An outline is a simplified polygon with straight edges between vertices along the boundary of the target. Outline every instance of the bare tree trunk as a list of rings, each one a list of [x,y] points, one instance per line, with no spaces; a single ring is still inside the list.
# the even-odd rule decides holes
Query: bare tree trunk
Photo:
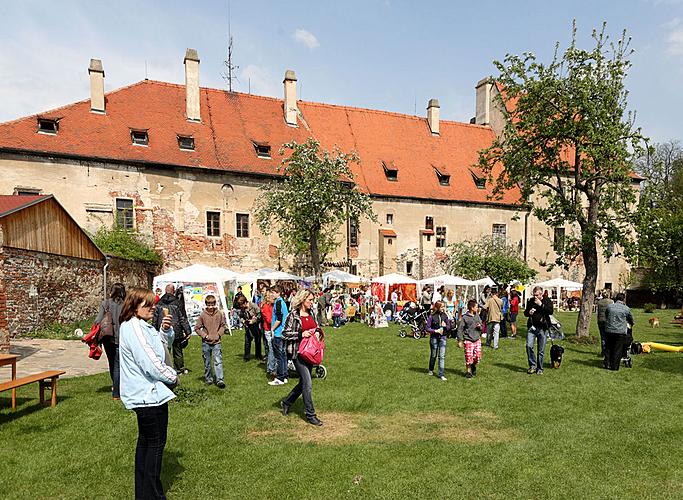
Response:
[[[311,258],[315,282],[321,282],[320,261],[320,254],[318,244],[318,235],[316,231],[312,231],[310,239],[310,248]]]
[[[580,304],[579,318],[577,322],[576,333],[578,337],[588,336],[595,298],[596,284],[598,272],[598,260],[596,243],[593,237],[592,242],[583,246],[583,255],[585,271],[585,276],[583,282],[583,289]]]

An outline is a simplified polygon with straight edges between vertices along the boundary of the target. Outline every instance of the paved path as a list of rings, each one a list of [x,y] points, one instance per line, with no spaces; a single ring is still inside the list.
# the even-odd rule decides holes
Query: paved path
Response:
[[[94,374],[108,371],[108,362],[105,354],[97,361],[88,358],[89,347],[79,340],[55,340],[23,338],[19,339],[12,339],[9,353],[21,355],[17,362],[17,378],[46,370],[63,370],[67,373],[61,378],[66,378]],[[2,366],[0,370],[0,382],[11,379],[11,369],[7,366]]]

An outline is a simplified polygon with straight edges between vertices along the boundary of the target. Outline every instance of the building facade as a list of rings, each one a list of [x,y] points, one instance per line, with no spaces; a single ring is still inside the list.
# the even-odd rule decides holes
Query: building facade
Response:
[[[162,255],[168,270],[195,262],[222,266],[244,272],[265,266],[297,271],[292,256],[282,255],[277,235],[261,235],[253,217],[253,205],[262,188],[279,179],[278,167],[284,156],[279,150],[284,143],[315,138],[325,150],[357,151],[361,162],[352,168],[359,188],[371,196],[378,223],[365,220],[339,228],[340,248],[325,260],[367,277],[398,271],[420,278],[442,273],[448,244],[492,234],[517,247],[532,267],[539,268],[541,278],[561,275],[545,273],[539,263],[554,259],[553,240],[561,234],[538,221],[518,204],[518,192],[511,191],[498,201],[489,198],[492,189],[476,166],[478,151],[490,145],[505,121],[496,101],[497,87],[483,80],[476,86],[473,124],[440,120],[438,100],[430,99],[424,118],[375,110],[300,101],[296,95],[296,74],[287,70],[283,83],[283,100],[199,87],[199,56],[190,48],[184,58],[186,83],[181,85],[146,80],[105,94],[102,62],[93,59],[88,70],[91,82],[90,99],[0,125],[0,194],[54,194],[79,225],[91,232],[114,223],[138,230]],[[614,259],[601,265],[598,287],[619,287],[619,278],[627,269],[625,261]],[[582,279],[582,269],[578,262],[564,277]]]

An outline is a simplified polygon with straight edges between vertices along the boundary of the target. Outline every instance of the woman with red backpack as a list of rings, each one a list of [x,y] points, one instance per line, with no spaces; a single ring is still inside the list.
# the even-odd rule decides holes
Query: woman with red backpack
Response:
[[[103,301],[100,308],[94,324],[100,324],[99,340],[104,349],[108,360],[110,376],[112,381],[112,398],[116,400],[120,399],[119,380],[119,329],[120,325],[119,320],[121,310],[126,294],[125,286],[120,283],[114,283],[109,298]]]

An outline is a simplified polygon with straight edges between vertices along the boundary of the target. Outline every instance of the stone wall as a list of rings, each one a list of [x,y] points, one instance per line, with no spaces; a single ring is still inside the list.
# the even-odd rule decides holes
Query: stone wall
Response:
[[[10,337],[27,333],[45,324],[56,322],[66,323],[87,318],[96,314],[103,295],[103,262],[54,255],[5,247],[0,247],[0,349],[8,350]],[[149,288],[153,277],[157,270],[154,266],[116,258],[111,260],[108,270],[108,285],[120,281],[128,287],[138,286]]]

